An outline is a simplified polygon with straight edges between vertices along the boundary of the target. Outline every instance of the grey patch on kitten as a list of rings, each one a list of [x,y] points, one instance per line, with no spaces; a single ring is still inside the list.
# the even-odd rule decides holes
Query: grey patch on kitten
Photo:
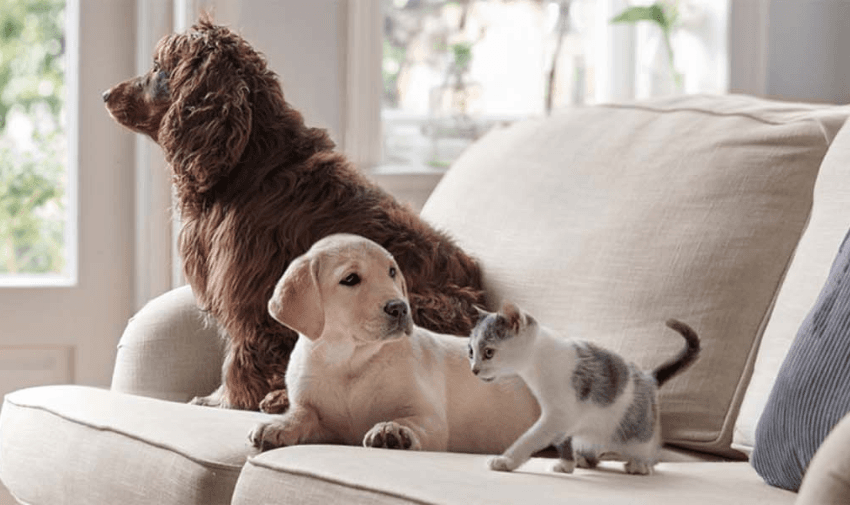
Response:
[[[632,365],[633,382],[634,386],[633,400],[627,409],[614,435],[615,441],[619,443],[636,442],[647,442],[653,437],[653,423],[657,416],[657,406],[655,392],[655,379]]]
[[[612,404],[625,388],[629,375],[629,368],[626,362],[618,355],[587,342],[582,342],[576,348],[577,363],[572,378],[572,385],[580,401],[591,401],[601,406],[606,406]]]
[[[473,329],[484,332],[478,336],[481,342],[490,343],[495,343],[512,337],[516,333],[511,331],[511,326],[509,321],[495,313],[490,314],[486,313],[482,313],[477,326]]]

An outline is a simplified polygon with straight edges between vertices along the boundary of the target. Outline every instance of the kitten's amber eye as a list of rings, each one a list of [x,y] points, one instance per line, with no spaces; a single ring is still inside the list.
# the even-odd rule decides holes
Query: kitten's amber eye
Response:
[[[495,352],[494,349],[490,348],[485,348],[483,355],[485,360],[488,360],[493,358]]]
[[[355,273],[351,273],[339,282],[342,285],[348,286],[350,287],[355,286],[361,282],[359,275]]]

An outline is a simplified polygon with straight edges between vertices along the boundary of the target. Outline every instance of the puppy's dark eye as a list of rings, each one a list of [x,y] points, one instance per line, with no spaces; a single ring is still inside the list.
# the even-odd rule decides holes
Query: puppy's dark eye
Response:
[[[360,283],[361,279],[359,275],[355,273],[351,273],[340,281],[341,285],[349,286],[354,286]]]
[[[468,348],[468,353],[469,359],[473,359],[474,357],[474,353],[472,348],[471,345]]]
[[[389,271],[389,275],[391,278],[395,278],[397,273],[397,269],[394,267],[390,267]]]
[[[490,348],[485,348],[483,354],[484,359],[487,360],[492,359],[495,353],[494,349]]]

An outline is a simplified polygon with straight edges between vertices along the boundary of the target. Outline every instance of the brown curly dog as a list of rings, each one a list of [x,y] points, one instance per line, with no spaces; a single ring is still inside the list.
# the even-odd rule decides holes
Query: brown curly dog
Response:
[[[102,95],[109,113],[117,122],[134,131],[147,135],[160,145],[172,170],[182,224],[179,243],[185,273],[201,308],[211,313],[230,334],[221,387],[208,397],[193,399],[193,403],[279,412],[285,409],[284,375],[297,335],[272,319],[266,308],[274,287],[291,260],[306,252],[314,242],[329,234],[343,232],[366,236],[392,252],[408,278],[413,317],[417,324],[438,332],[466,335],[478,317],[474,305],[484,303],[479,267],[448,236],[433,229],[412,211],[361,175],[334,147],[325,130],[305,126],[302,115],[285,101],[277,75],[267,67],[266,59],[239,35],[203,16],[187,33],[167,36],[157,44],[153,68],[147,73],[116,85]]]

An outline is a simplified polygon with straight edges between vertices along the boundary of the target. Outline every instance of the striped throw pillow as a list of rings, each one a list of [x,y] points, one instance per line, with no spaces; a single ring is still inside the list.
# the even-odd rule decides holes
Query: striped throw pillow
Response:
[[[759,420],[751,462],[754,468],[768,484],[795,491],[799,488],[809,462],[830,431],[850,409],[850,245],[848,232],[832,265],[827,281],[816,302],[804,321],[780,369],[769,399]]]

